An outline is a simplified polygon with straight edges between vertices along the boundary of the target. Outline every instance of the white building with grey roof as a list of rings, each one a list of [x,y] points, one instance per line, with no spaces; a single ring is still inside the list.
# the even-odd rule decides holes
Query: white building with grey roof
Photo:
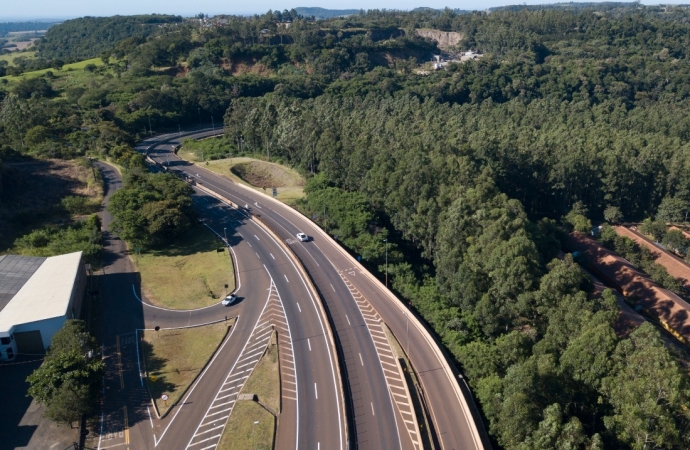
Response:
[[[0,256],[0,360],[12,359],[19,354],[42,354],[49,348],[53,336],[62,326],[66,320],[80,317],[86,281],[86,273],[81,251],[52,257],[34,257],[11,255]]]

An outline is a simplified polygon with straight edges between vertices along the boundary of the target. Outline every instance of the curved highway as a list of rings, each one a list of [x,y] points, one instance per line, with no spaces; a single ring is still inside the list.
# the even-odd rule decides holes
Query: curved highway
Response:
[[[329,311],[340,350],[351,437],[358,448],[421,448],[415,429],[410,427],[404,397],[396,391],[395,380],[375,324],[382,319],[405,349],[422,386],[423,398],[429,414],[435,445],[443,449],[475,449],[490,448],[490,444],[469,391],[461,376],[447,359],[441,347],[415,317],[377,280],[366,271],[313,223],[289,207],[245,186],[239,185],[199,166],[177,159],[174,150],[184,136],[198,138],[220,134],[214,130],[199,130],[192,133],[163,135],[141,142],[140,149],[159,164],[166,165],[170,171],[192,177],[206,188],[241,205],[248,204],[251,211],[272,227],[282,239],[289,243],[312,277]],[[313,241],[305,243],[297,242],[294,237],[300,230],[313,237]]]
[[[101,449],[124,445],[130,448],[210,449],[215,447],[239,391],[267,342],[266,337],[272,329],[278,333],[281,374],[281,410],[275,448],[325,448],[342,449],[346,447],[345,419],[341,413],[337,362],[316,302],[297,267],[279,243],[258,224],[237,210],[202,192],[196,192],[192,200],[205,225],[221,239],[227,235],[229,247],[235,255],[239,302],[229,307],[218,304],[205,308],[187,311],[169,310],[152,305],[142,298],[138,275],[127,257],[124,243],[105,231],[106,256],[100,286],[103,293],[103,323],[101,337],[107,368],[100,431],[88,441],[90,446]],[[157,419],[140,375],[145,371],[139,357],[138,337],[141,329],[184,327],[217,321],[236,316],[237,320],[211,361],[179,403],[163,419]],[[107,199],[121,184],[119,174],[110,165],[98,164],[107,185]],[[111,221],[110,215],[104,210],[103,221],[106,230]]]

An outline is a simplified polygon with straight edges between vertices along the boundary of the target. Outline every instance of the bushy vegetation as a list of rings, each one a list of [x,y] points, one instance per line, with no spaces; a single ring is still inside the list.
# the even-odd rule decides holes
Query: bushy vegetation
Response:
[[[599,221],[686,221],[690,202],[690,83],[690,12],[683,7],[615,3],[540,8],[523,6],[463,14],[451,10],[375,11],[316,21],[286,11],[248,17],[165,19],[165,26],[142,25],[142,34],[127,29],[150,18],[81,19],[50,30],[38,57],[71,60],[99,55],[105,65],[78,71],[54,70],[34,82],[6,79],[0,93],[0,143],[3,153],[70,158],[88,153],[115,159],[128,168],[124,189],[113,197],[114,226],[135,246],[157,246],[184,230],[191,219],[188,188],[168,175],[149,175],[141,171],[142,159],[131,148],[136,139],[153,131],[224,120],[226,139],[190,145],[207,158],[230,154],[262,154],[285,162],[312,176],[299,207],[380,275],[388,247],[390,285],[429,322],[462,368],[480,404],[494,444],[507,449],[688,448],[688,377],[652,326],[645,324],[626,337],[613,332],[619,309],[611,292],[592,299],[588,279],[568,255],[558,260],[562,228],[586,231]],[[418,73],[419,63],[440,52],[435,43],[416,35],[418,27],[457,32],[464,36],[457,48],[482,52],[485,56],[424,75]],[[646,264],[649,255],[604,231],[605,241],[637,264]],[[663,284],[668,276],[649,265],[648,272]]]
[[[101,241],[101,223],[99,217],[95,214],[82,221],[78,221],[70,225],[64,226],[53,225],[38,229],[17,239],[14,244],[12,251],[20,254],[34,256],[53,256],[82,250],[85,261],[95,267],[100,267],[103,247]]]
[[[105,362],[98,357],[99,347],[94,337],[89,334],[83,321],[79,320],[67,320],[63,326],[53,337],[51,346],[42,365],[27,378],[30,387],[28,393],[38,403],[46,406],[45,415],[51,420],[72,425],[80,420],[82,415],[91,413],[100,392],[101,383],[105,368]]]
[[[152,174],[139,169],[133,169],[126,172],[123,188],[113,194],[108,205],[108,209],[114,218],[111,228],[124,239],[137,247],[149,248],[159,246],[185,233],[189,228],[194,217],[191,206],[191,187],[171,174],[166,173]]]

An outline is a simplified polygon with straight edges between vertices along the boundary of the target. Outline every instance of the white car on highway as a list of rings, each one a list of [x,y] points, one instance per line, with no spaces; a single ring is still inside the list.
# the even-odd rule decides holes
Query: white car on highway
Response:
[[[300,241],[305,242],[309,241],[309,236],[308,236],[304,233],[300,232],[296,234],[297,239]]]
[[[233,294],[229,294],[231,295],[227,295],[222,301],[221,304],[224,306],[228,306],[234,303],[239,298],[235,295]]]

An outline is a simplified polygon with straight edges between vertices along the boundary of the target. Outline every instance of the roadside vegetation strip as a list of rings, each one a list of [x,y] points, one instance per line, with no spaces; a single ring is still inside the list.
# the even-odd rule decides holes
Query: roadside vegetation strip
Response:
[[[272,337],[271,344],[258,363],[242,389],[241,394],[254,394],[257,402],[249,400],[238,401],[229,417],[222,436],[217,448],[223,450],[241,450],[250,448],[273,449],[277,418],[274,414],[280,411],[280,385],[278,347],[275,332]]]
[[[162,417],[183,396],[189,386],[203,369],[224,339],[235,319],[192,328],[151,330],[140,330],[141,339],[140,346],[144,363],[147,385],[158,412]],[[160,399],[163,394],[169,395],[167,402]]]
[[[154,305],[171,309],[194,309],[209,306],[217,303],[226,295],[235,289],[235,277],[232,260],[227,251],[217,252],[225,246],[202,225],[194,225],[187,236],[183,236],[164,248],[139,254],[135,251],[132,257],[141,276],[142,289],[146,298]]]

